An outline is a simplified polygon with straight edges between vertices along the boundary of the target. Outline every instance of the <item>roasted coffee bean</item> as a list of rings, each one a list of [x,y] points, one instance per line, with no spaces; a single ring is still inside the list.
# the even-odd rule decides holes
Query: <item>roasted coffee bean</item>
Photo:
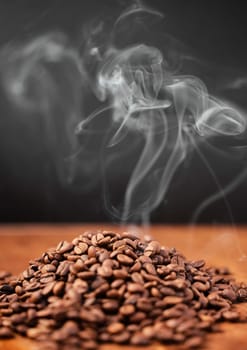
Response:
[[[119,311],[121,315],[127,316],[131,315],[135,312],[135,308],[134,305],[130,304],[126,304],[128,305],[124,305],[120,307]]]
[[[151,301],[149,299],[143,298],[138,298],[136,305],[139,310],[147,312],[152,310],[153,306]]]
[[[116,322],[111,324],[107,327],[107,331],[111,334],[114,334],[119,333],[123,331],[125,329],[124,324],[123,324],[119,322]]]
[[[149,238],[142,240],[130,233],[119,234],[111,232],[86,232],[77,237],[71,242],[61,241],[56,248],[49,249],[39,258],[32,261],[24,272],[17,277],[0,272],[0,338],[13,336],[15,332],[38,341],[41,349],[53,350],[72,349],[96,349],[101,342],[113,342],[121,344],[145,345],[155,342],[182,344],[186,349],[200,347],[207,332],[216,331],[216,323],[223,321],[238,322],[247,320],[245,316],[236,310],[232,304],[247,300],[247,287],[245,283],[238,284],[233,281],[227,269],[207,268],[203,260],[188,261],[174,248],[165,248]]]
[[[130,343],[133,345],[148,345],[150,343],[150,339],[147,337],[141,332],[137,332],[133,334],[130,339]]]
[[[139,293],[137,292],[143,293],[144,289],[144,287],[142,283],[130,283],[132,282],[128,283],[127,288],[129,292],[134,293]]]
[[[118,254],[117,256],[117,260],[124,265],[132,265],[134,261],[132,258],[127,255],[123,254]]]
[[[131,272],[129,273],[139,272],[140,271],[142,266],[140,262],[141,261],[136,261],[138,262],[134,263],[133,267],[132,265],[131,267],[129,271]]]
[[[104,277],[108,277],[112,276],[113,272],[111,267],[107,266],[102,266],[98,268],[97,271],[98,275]]]
[[[146,269],[147,273],[154,275],[158,274],[157,273],[155,268],[153,264],[151,263],[144,263],[143,267]]]
[[[13,287],[9,285],[5,284],[1,286],[0,287],[0,294],[12,294],[14,291]]]
[[[1,311],[1,315],[3,316],[7,316],[12,314],[13,313],[13,309],[9,307],[7,308],[3,308]]]
[[[113,271],[113,273],[114,277],[120,279],[124,279],[128,277],[128,271],[123,268],[121,269],[117,269]]]
[[[11,338],[15,335],[14,334],[10,328],[6,327],[0,327],[0,338]]]
[[[131,323],[139,323],[145,319],[146,317],[146,313],[141,311],[137,311],[139,312],[135,312],[134,314],[130,315],[129,319]]]
[[[64,253],[72,250],[74,246],[73,243],[67,242],[68,241],[64,241],[60,243],[57,248],[57,252],[60,252],[58,253],[62,254]]]
[[[222,316],[225,320],[230,321],[236,321],[241,318],[240,317],[240,316],[238,312],[236,311],[224,311],[222,314]]]
[[[120,331],[122,332],[112,335],[111,340],[116,343],[123,344],[128,342],[130,338],[130,333],[128,331],[124,330]]]
[[[108,300],[102,303],[102,307],[106,312],[110,311],[109,312],[117,311],[119,307],[119,302],[116,300],[110,300],[112,299]]]
[[[183,299],[182,297],[174,296],[167,296],[163,298],[163,302],[164,300],[165,304],[170,305],[172,305],[180,303],[184,300]]]
[[[189,349],[193,348],[197,348],[202,345],[203,341],[203,338],[199,336],[193,336],[195,337],[191,337],[184,342],[184,347]]]

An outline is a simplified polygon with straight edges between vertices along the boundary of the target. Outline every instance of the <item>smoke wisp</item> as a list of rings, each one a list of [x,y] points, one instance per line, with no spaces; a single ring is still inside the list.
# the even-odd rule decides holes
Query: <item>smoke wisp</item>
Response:
[[[42,125],[47,146],[51,153],[59,180],[65,186],[89,191],[97,182],[101,181],[105,206],[108,212],[115,218],[125,222],[133,219],[139,221],[150,214],[163,200],[176,171],[191,150],[195,149],[198,143],[219,137],[234,138],[245,135],[246,129],[246,119],[244,114],[230,104],[210,94],[202,81],[196,76],[183,74],[170,68],[166,55],[167,48],[157,48],[145,42],[131,43],[131,39],[125,46],[117,44],[123,32],[131,24],[132,28],[139,25],[135,18],[162,20],[163,14],[140,3],[125,10],[115,21],[110,31],[110,39],[103,41],[105,28],[103,22],[97,24],[80,47],[71,47],[66,37],[60,33],[48,34],[16,47],[7,47],[2,50],[0,59],[1,83],[9,101],[31,118],[37,113],[42,119]],[[85,116],[85,102],[90,94],[97,100],[98,108]],[[116,190],[120,192],[122,200],[116,202],[114,197]],[[96,178],[95,173],[101,174]]]

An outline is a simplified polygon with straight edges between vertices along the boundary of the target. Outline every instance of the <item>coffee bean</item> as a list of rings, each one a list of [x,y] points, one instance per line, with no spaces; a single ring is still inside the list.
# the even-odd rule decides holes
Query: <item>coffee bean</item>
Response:
[[[148,345],[150,343],[150,339],[147,337],[141,332],[137,332],[135,333],[131,336],[130,343],[133,345]]]
[[[132,267],[131,265],[130,272],[130,273],[139,272],[140,271],[142,266],[140,262],[141,261],[137,261]]]
[[[131,278],[133,282],[141,284],[144,284],[144,280],[141,274],[137,272],[133,272],[135,273],[132,273]]]
[[[89,280],[94,278],[95,277],[95,273],[92,271],[82,271],[84,272],[79,272],[77,276],[83,280]]]
[[[130,315],[129,319],[131,323],[139,323],[146,318],[146,313],[141,311],[137,311],[139,312],[135,312],[134,314]]]
[[[125,329],[123,328],[125,328],[123,324],[119,322],[116,322],[111,324],[107,327],[107,331],[111,334],[114,334],[119,333]]]
[[[14,334],[10,328],[6,327],[0,327],[0,338],[11,338],[15,335]]]
[[[115,277],[119,279],[124,279],[128,277],[128,271],[123,268],[124,269],[117,269],[113,271],[114,278]]]
[[[174,296],[167,296],[163,298],[163,302],[164,300],[165,304],[170,305],[172,305],[180,303],[184,300],[183,299],[182,297]]]
[[[105,310],[106,312],[110,311],[109,312],[117,311],[119,307],[119,302],[116,300],[108,300],[104,302],[103,302],[102,306],[103,310]]]
[[[93,340],[86,340],[88,341],[84,341],[83,344],[83,348],[87,350],[94,350],[96,349],[98,344]]]
[[[149,299],[143,298],[138,298],[137,303],[136,302],[137,307],[139,310],[147,312],[152,310],[153,306],[151,302],[151,301],[147,300]]]
[[[112,270],[110,267],[106,266],[102,266],[98,268],[97,271],[98,275],[104,277],[108,277],[112,276],[113,271]]]
[[[225,320],[230,321],[237,321],[240,317],[239,313],[236,311],[226,311],[222,313],[222,316]]]
[[[57,248],[57,252],[61,254],[65,253],[72,250],[74,246],[73,243],[67,242],[68,241],[64,241],[60,243]]]
[[[13,287],[9,285],[5,284],[1,286],[0,287],[0,294],[12,294],[14,291]]]
[[[124,305],[120,307],[119,311],[121,315],[127,316],[131,315],[135,312],[135,308],[134,305],[130,304],[128,305]]]
[[[144,263],[143,267],[146,269],[147,273],[154,275],[158,274],[157,273],[155,268],[153,264],[151,263]]]
[[[128,331],[124,330],[117,334],[114,334],[111,338],[112,341],[116,343],[123,344],[128,342],[130,338],[130,333]]]
[[[186,348],[195,348],[201,345],[207,332],[216,331],[216,323],[223,321],[238,322],[247,320],[231,304],[247,300],[247,284],[234,282],[226,268],[206,268],[204,260],[189,261],[173,248],[165,248],[149,237],[143,240],[130,233],[98,232],[82,233],[71,242],[61,241],[56,248],[47,249],[40,258],[32,260],[24,272],[17,277],[0,272],[0,338],[11,337],[16,333],[37,340],[40,344],[40,349],[56,350],[68,348],[72,349],[95,349],[101,342],[114,342],[119,344],[146,345],[155,342],[182,344]]]
[[[188,339],[184,342],[184,347],[189,349],[193,348],[197,348],[202,345],[203,341],[203,338],[199,336],[194,336],[196,337],[192,337]]]
[[[118,254],[117,256],[117,260],[124,265],[132,265],[134,261],[132,258],[126,255],[122,254]]]
[[[7,316],[12,314],[13,313],[13,309],[9,307],[7,308],[5,308],[1,310],[1,315],[3,316]]]

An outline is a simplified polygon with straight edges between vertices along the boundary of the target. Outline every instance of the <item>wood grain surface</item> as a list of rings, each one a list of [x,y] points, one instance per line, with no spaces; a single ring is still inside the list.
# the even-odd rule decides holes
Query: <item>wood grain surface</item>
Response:
[[[148,228],[132,227],[123,227],[104,224],[48,225],[30,225],[6,225],[0,226],[0,270],[7,270],[16,275],[26,268],[30,259],[40,256],[46,249],[57,245],[60,240],[71,240],[79,234],[87,230],[113,230],[117,232],[121,232],[125,230],[131,230],[141,234],[147,234],[160,241],[164,246],[171,247],[175,247],[189,259],[199,259],[204,258],[208,265],[221,266],[228,266],[238,281],[247,282],[247,227],[205,227],[161,226],[152,226]],[[221,331],[213,334],[209,334],[203,349],[208,350],[234,350],[239,349],[243,350],[247,349],[247,324],[224,323],[220,327]],[[0,341],[0,350],[31,350],[35,348],[35,343],[19,337],[12,340]],[[108,345],[101,346],[101,350],[122,350],[126,349],[135,350],[141,347],[112,345]],[[179,347],[173,346],[165,346],[157,344],[144,348],[148,350],[169,350],[179,349]],[[238,306],[247,312],[247,303]]]

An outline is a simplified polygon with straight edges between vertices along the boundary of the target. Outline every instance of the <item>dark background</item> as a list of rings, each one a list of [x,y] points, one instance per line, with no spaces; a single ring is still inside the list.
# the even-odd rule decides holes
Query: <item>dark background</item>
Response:
[[[113,219],[105,211],[102,196],[102,190],[99,185],[85,193],[62,186],[59,182],[51,160],[32,134],[30,128],[16,126],[15,119],[19,115],[1,96],[0,104],[0,222],[47,221],[107,221]],[[177,0],[161,1],[155,0],[146,3],[166,14],[163,28],[185,46],[201,62],[197,71],[211,86],[213,92],[218,90],[216,86],[221,86],[218,92],[245,110],[246,106],[246,87],[236,91],[224,89],[224,84],[230,79],[247,75],[246,14],[244,1],[223,1]],[[0,0],[0,46],[10,42],[19,42],[53,30],[60,30],[66,33],[72,41],[78,40],[83,23],[93,16],[116,16],[124,7],[125,1],[94,1],[52,0],[48,1],[28,0]],[[185,162],[178,169],[164,201],[160,205],[152,214],[152,222],[181,223],[188,223],[194,211],[203,200],[218,190],[214,180],[196,153],[192,152]],[[199,218],[199,222],[218,223],[232,222],[246,223],[247,219],[245,204],[247,192],[247,178],[245,179],[225,198],[232,210],[227,209],[225,200],[217,200],[208,207]],[[217,153],[205,147],[203,151],[224,189],[231,179],[236,178],[246,167],[245,147],[241,147],[241,152],[230,152],[227,142],[223,139],[216,142]]]

